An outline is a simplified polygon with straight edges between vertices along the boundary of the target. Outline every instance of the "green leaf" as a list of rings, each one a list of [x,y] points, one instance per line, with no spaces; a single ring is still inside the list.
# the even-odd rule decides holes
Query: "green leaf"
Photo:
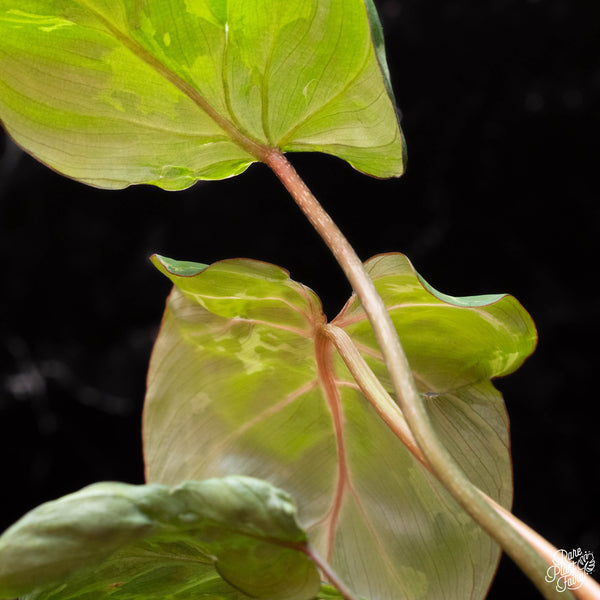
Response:
[[[360,170],[377,177],[400,176],[404,167],[402,134],[398,123],[382,43],[381,28],[371,0],[287,0],[281,3],[262,0],[22,0],[0,0],[0,117],[11,136],[32,155],[63,174],[98,187],[121,188],[131,184],[150,183],[166,189],[184,189],[199,179],[219,179],[241,173],[271,147],[287,151],[321,151],[343,158]]]
[[[302,551],[307,539],[295,520],[295,508],[289,495],[263,482],[245,476],[201,481],[188,481],[171,488],[158,484],[139,486],[117,483],[99,483],[38,507],[23,517],[0,537],[0,598],[6,599],[25,594],[26,600],[123,598],[141,600],[172,598],[183,600],[201,598],[241,600],[247,598],[310,600],[319,594],[320,582],[316,567]]]
[[[325,321],[320,302],[311,290],[291,280],[287,272],[273,265],[247,260],[223,260],[190,277],[180,277],[173,263],[155,257],[155,264],[175,282],[152,357],[144,416],[145,460],[149,479],[171,484],[182,479],[241,473],[263,478],[291,492],[299,504],[299,516],[312,544],[356,593],[371,600],[410,598],[484,598],[500,556],[498,547],[481,531],[383,423],[358,388],[323,330]],[[477,486],[506,507],[512,502],[512,482],[507,417],[502,398],[489,379],[513,371],[535,347],[535,329],[529,316],[513,297],[504,295],[469,298],[446,297],[424,284],[403,255],[393,254],[374,258],[366,265],[398,328],[433,423],[447,448]],[[385,385],[387,376],[366,319],[354,296],[332,323],[346,330]]]
[[[537,335],[531,318],[514,297],[505,294],[487,295],[457,298],[438,292],[417,274],[406,257],[399,254],[386,254],[366,262],[366,267],[391,315],[418,382],[424,392],[435,394],[510,373],[517,369],[536,347]],[[374,335],[358,299],[354,295],[333,322],[343,328],[364,351],[365,356],[382,381],[387,378]]]
[[[343,597],[338,590],[331,586],[326,584],[322,584],[320,592],[318,596],[318,600],[337,600],[343,598]]]

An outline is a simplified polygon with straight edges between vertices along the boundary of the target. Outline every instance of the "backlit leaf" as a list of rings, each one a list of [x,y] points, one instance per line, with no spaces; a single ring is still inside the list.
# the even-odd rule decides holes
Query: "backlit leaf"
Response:
[[[296,523],[294,505],[287,494],[263,482],[245,476],[203,481],[188,481],[171,488],[158,484],[137,486],[120,483],[99,483],[37,507],[0,536],[0,598],[8,599],[23,595],[28,600],[103,600],[148,600],[209,598],[213,600],[241,600],[249,598],[310,600],[319,594],[320,582],[316,567],[301,550],[306,544],[306,536]]]
[[[66,175],[98,187],[119,188],[138,183],[151,183],[167,189],[184,189],[199,179],[218,179],[242,173],[267,147],[286,151],[323,151],[343,158],[362,171],[380,177],[401,175],[404,167],[403,144],[390,87],[379,22],[371,0],[90,0],[0,0],[0,118],[13,138],[36,158]]]
[[[373,600],[395,600],[399,598],[484,598],[497,564],[499,550],[387,428],[358,389],[324,331],[325,320],[319,300],[311,290],[291,280],[287,272],[275,266],[248,260],[226,260],[179,275],[176,262],[155,256],[155,265],[174,282],[151,362],[144,418],[145,461],[149,480],[172,484],[184,479],[240,473],[263,478],[293,493],[299,505],[299,518],[311,542],[358,595]],[[529,316],[513,297],[503,295],[456,299],[439,293],[422,281],[404,256],[392,253],[371,259],[366,265],[396,324],[431,418],[445,445],[475,484],[506,507],[512,502],[512,484],[507,418],[502,398],[489,379],[515,370],[535,346],[535,329]],[[385,385],[388,380],[365,315],[353,296],[332,324],[345,329]]]

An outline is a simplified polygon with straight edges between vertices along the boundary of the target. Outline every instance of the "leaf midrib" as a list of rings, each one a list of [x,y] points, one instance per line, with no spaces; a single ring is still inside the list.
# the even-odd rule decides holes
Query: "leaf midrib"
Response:
[[[114,38],[166,80],[182,92],[216,123],[231,139],[235,143],[259,161],[265,162],[267,156],[272,149],[252,138],[240,130],[240,128],[224,117],[208,102],[200,92],[158,59],[138,42],[122,32],[84,0],[79,0],[80,5],[89,11],[106,29]]]

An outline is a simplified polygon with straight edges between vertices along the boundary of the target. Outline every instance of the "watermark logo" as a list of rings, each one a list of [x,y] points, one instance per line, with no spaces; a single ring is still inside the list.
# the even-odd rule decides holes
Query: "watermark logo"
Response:
[[[553,563],[547,570],[545,581],[549,584],[555,582],[556,590],[563,593],[566,589],[573,590],[578,589],[583,583],[584,577],[591,574],[595,567],[595,560],[592,551],[583,551],[579,548],[568,551],[563,549],[557,550],[553,559]]]

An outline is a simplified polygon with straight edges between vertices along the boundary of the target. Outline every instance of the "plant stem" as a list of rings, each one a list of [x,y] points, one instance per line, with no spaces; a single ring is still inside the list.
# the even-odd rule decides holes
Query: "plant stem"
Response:
[[[431,472],[431,467],[419,449],[398,406],[393,400],[361,355],[352,340],[344,330],[332,324],[324,326],[324,332],[332,342],[360,388],[378,414],[421,464]],[[484,499],[511,527],[519,531],[544,559],[547,565],[552,566],[558,562],[562,573],[568,573],[574,576],[583,575],[581,587],[571,591],[578,600],[598,600],[600,596],[600,585],[561,554],[558,554],[558,549],[483,492],[478,490]]]
[[[409,450],[414,457],[426,468],[431,471],[431,467],[419,447],[398,405],[388,393],[361,355],[352,340],[344,330],[332,324],[327,324],[324,328],[327,338],[332,341],[351,374],[365,396],[380,417]]]
[[[490,506],[462,472],[435,434],[424,405],[416,387],[411,370],[390,317],[361,261],[345,237],[282,153],[274,148],[262,158],[281,181],[331,251],[344,272],[361,303],[372,327],[388,370],[399,406],[419,448],[436,476],[459,504],[513,559],[548,600],[564,599],[566,595],[560,593],[545,581],[546,564],[533,547]]]
[[[307,544],[303,550],[308,557],[315,563],[329,583],[335,587],[338,590],[345,600],[358,600],[358,598],[346,585],[328,563],[321,558],[321,557],[313,547]]]

